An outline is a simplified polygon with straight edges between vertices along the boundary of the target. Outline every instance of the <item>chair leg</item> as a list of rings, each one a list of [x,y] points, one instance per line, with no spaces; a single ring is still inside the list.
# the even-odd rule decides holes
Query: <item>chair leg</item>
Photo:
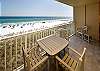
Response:
[[[49,67],[50,62],[48,58],[48,71],[50,71],[50,67],[49,69],[50,65]]]
[[[89,42],[89,35],[88,37],[88,44]]]
[[[56,71],[58,71],[58,61],[56,59]]]

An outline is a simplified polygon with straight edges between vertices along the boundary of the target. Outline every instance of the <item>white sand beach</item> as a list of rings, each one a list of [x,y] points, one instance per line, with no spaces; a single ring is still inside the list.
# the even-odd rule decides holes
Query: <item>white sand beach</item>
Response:
[[[0,38],[2,38],[6,36],[11,36],[16,35],[27,32],[32,31],[42,30],[43,29],[55,27],[55,26],[60,25],[64,23],[69,24],[69,21],[64,21],[56,20],[58,21],[47,22],[43,21],[38,23],[28,22],[19,22],[19,24],[15,25],[9,25],[11,26],[7,25],[5,26],[7,27],[1,26],[0,27]]]

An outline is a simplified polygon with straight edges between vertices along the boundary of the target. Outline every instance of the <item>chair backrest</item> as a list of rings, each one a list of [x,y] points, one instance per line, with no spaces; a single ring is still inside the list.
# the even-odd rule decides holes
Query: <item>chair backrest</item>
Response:
[[[87,26],[83,26],[82,28],[82,32],[85,33],[87,33],[88,29],[88,27]]]
[[[39,66],[45,62],[48,58],[49,57],[44,55],[43,57],[39,52],[39,51],[37,47],[33,47],[35,48],[27,49],[22,48],[23,53],[24,65],[24,69],[27,71],[37,70],[38,69],[39,71],[40,67]],[[27,51],[26,52],[26,50],[27,50]],[[38,68],[37,69],[37,67],[38,67]]]
[[[57,35],[61,37],[67,39],[65,40],[69,40],[69,34],[67,30],[68,29],[61,28],[59,29],[58,29],[56,33],[57,33]]]

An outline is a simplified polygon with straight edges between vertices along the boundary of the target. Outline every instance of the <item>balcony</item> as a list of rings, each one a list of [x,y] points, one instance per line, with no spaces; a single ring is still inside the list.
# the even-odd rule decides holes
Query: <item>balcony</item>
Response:
[[[26,33],[14,36],[10,37],[12,36],[6,38],[2,38],[0,41],[0,62],[1,60],[0,65],[0,70],[3,71],[10,71],[23,70],[24,66],[23,58],[22,53],[22,47],[26,47],[27,49],[27,47],[31,48],[35,46],[36,46],[37,43],[36,40],[40,39],[53,34],[57,36],[59,36],[63,38],[66,37],[64,33],[65,32],[67,32],[67,37],[68,37],[70,41],[69,46],[72,46],[70,47],[74,48],[80,52],[80,49],[81,51],[83,47],[86,47],[87,49],[86,55],[85,66],[85,71],[92,70],[90,71],[95,71],[93,70],[98,71],[100,69],[99,66],[100,66],[99,59],[100,61],[99,57],[100,53],[99,52],[100,49],[99,48],[100,45],[96,44],[98,43],[93,42],[87,43],[89,42],[82,40],[84,39],[81,39],[75,35],[74,35],[75,33],[74,26],[75,28],[74,23],[70,23],[72,24],[64,24],[60,25],[50,28],[42,30],[38,30],[34,32]],[[60,29],[64,29],[63,31]]]
[[[74,23],[67,24],[65,23],[54,27],[40,30],[34,31],[29,32],[17,35],[5,37],[0,39],[0,62],[1,60],[0,65],[0,70],[3,71],[9,71],[16,70],[22,68],[23,68],[23,62],[22,51],[22,47],[26,47],[27,49],[27,47],[32,48],[34,46],[36,46],[36,40],[40,39],[42,38],[53,34],[59,36],[64,37],[64,33],[63,35],[60,31],[62,30],[59,28],[65,29],[66,33],[67,31],[68,36],[73,36],[71,35],[75,34],[74,25]],[[59,29],[61,30],[58,30]]]
[[[89,32],[88,34],[93,37],[97,39],[98,39],[98,32],[100,31],[98,31],[97,14],[98,16],[97,11],[97,7],[95,7],[94,2],[91,4],[90,4],[92,2],[89,2],[87,3],[85,4],[88,6],[85,6],[83,0],[80,0],[83,2],[79,2],[79,3],[78,5],[76,1],[69,2],[71,1],[69,0],[68,1],[67,3],[65,0],[58,0],[59,1],[65,1],[62,3],[65,3],[71,5],[75,7],[75,21],[76,21],[74,25],[74,23],[66,24],[62,24],[57,26],[51,27],[53,28],[48,28],[40,30],[33,31],[29,32],[26,32],[21,34],[8,37],[2,38],[0,38],[0,62],[1,60],[0,65],[0,71],[13,71],[22,70],[24,66],[23,63],[24,65],[22,54],[22,47],[28,48],[27,47],[31,48],[37,45],[36,39],[37,40],[53,34],[59,36],[63,38],[67,36],[65,34],[63,33],[67,33],[67,35],[68,38],[70,42],[69,45],[70,46],[73,48],[74,48],[81,53],[80,50],[82,50],[83,47],[86,47],[87,49],[85,61],[85,66],[84,71],[99,71],[100,69],[100,44],[95,41],[92,41],[88,43],[88,42],[83,40],[83,39],[80,38],[75,35],[74,35],[76,31],[75,29],[81,25],[87,24],[85,25],[89,26]],[[96,10],[92,11],[90,10],[93,8],[91,8],[92,4],[93,4],[93,6]],[[94,29],[94,26],[97,27],[97,29]],[[81,15],[80,10],[82,10],[82,14]],[[91,5],[90,7],[89,8],[88,4],[89,3],[89,5]],[[86,8],[87,11],[83,10]],[[95,23],[96,23],[96,25],[92,25]],[[61,29],[66,29],[62,31]],[[88,20],[91,19],[93,20]],[[93,0],[91,1],[95,1]],[[96,1],[95,3],[97,3]],[[92,15],[93,13],[93,17]],[[86,17],[84,16],[86,15]],[[84,18],[85,17],[85,20]],[[95,18],[97,19],[94,19]]]

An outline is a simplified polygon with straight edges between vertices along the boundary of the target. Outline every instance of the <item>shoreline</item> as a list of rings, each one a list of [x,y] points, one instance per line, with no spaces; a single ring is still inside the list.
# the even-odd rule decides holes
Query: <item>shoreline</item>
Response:
[[[55,20],[55,21],[48,22],[46,21],[42,21],[38,23],[30,22],[19,22],[22,24],[17,25],[19,24],[13,25],[6,25],[6,27],[2,26],[1,28],[0,26],[0,39],[4,39],[2,38],[7,37],[21,34],[25,33],[32,32],[40,30],[43,30],[48,28],[52,28],[59,25],[64,24],[62,23],[71,24],[69,22],[71,21],[66,21],[62,20],[64,21],[59,20]]]

